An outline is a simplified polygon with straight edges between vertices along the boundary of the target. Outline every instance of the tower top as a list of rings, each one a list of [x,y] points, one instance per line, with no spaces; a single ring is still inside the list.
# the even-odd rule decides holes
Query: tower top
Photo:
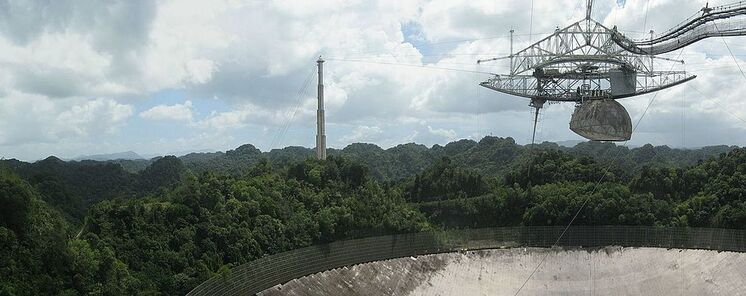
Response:
[[[324,61],[321,55],[318,57],[317,63],[323,63]]]

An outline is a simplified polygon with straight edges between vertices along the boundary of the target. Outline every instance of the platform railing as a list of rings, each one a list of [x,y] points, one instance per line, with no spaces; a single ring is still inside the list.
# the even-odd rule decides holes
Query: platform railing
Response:
[[[233,268],[229,273],[210,278],[186,295],[253,295],[276,285],[285,283],[293,279],[328,270],[363,263],[404,257],[469,250],[521,247],[571,247],[590,248],[608,246],[695,249],[742,252],[746,252],[746,230],[702,228],[672,228],[641,226],[578,226],[569,228],[561,239],[557,240],[565,227],[507,227],[455,230],[381,236],[339,241],[327,244],[310,246],[264,257]]]

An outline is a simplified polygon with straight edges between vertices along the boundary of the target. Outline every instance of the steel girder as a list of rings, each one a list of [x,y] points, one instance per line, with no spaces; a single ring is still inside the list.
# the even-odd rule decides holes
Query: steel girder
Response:
[[[595,61],[622,64],[630,68],[643,72],[649,71],[649,65],[645,61],[645,57],[639,55],[627,54],[625,49],[616,44],[612,38],[613,31],[593,20],[582,20],[564,28],[556,30],[553,34],[512,55],[512,61],[511,75],[518,75],[537,68],[542,68],[549,65],[567,62],[591,62]]]
[[[650,73],[638,73],[635,78],[636,82],[635,92],[631,93],[618,95],[612,95],[610,88],[610,75],[598,75],[585,79],[563,78],[544,78],[538,79],[534,76],[527,75],[501,76],[497,75],[480,84],[481,86],[504,93],[517,96],[548,101],[573,102],[580,102],[584,100],[599,99],[619,99],[654,92],[683,83],[696,78],[696,76],[688,76],[684,71],[657,71]]]
[[[479,85],[487,88],[508,94],[532,99],[532,105],[541,106],[544,101],[555,101],[578,102],[585,100],[624,98],[661,90],[696,78],[681,71],[654,71],[651,57],[628,52],[613,39],[614,31],[591,19],[585,19],[562,29],[558,29],[551,35],[510,56],[511,60],[511,75],[496,75]],[[627,73],[630,85],[628,91],[621,93],[612,92],[611,71]]]

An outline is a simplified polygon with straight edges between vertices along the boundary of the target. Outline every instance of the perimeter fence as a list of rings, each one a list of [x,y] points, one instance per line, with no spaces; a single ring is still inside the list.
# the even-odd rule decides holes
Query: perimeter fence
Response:
[[[412,256],[470,250],[522,247],[549,247],[553,246],[590,248],[608,246],[695,249],[746,252],[746,230],[702,228],[671,228],[640,226],[577,226],[569,228],[560,241],[556,241],[565,228],[559,227],[507,227],[457,230],[390,235],[340,241],[322,245],[316,245],[267,256],[233,268],[229,273],[210,278],[186,295],[253,295],[278,284],[282,284],[296,278],[336,268],[369,262]]]

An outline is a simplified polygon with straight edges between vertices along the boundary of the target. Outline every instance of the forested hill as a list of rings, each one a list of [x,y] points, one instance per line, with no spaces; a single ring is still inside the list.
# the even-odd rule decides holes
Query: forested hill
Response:
[[[339,156],[365,164],[370,170],[373,177],[383,181],[395,181],[412,176],[430,166],[443,157],[449,157],[459,164],[489,176],[501,176],[518,163],[530,150],[528,145],[519,145],[511,138],[501,138],[488,136],[479,141],[461,140],[449,143],[445,146],[435,145],[429,148],[423,145],[411,143],[383,149],[373,144],[359,143],[352,144],[342,149],[329,149],[328,155]],[[600,162],[616,161],[615,165],[633,173],[645,166],[658,166],[685,167],[732,150],[735,146],[713,146],[695,149],[673,149],[666,146],[657,146],[647,145],[636,148],[629,148],[611,143],[585,142],[572,147],[564,147],[548,141],[535,146],[539,149],[560,150],[576,156],[588,156]],[[314,156],[314,149],[299,147],[290,147],[262,152],[249,143],[233,150],[213,153],[193,153],[179,157],[185,166],[195,172],[209,171],[226,174],[239,175],[263,159],[267,159],[275,166],[282,166]],[[144,168],[149,161],[140,161],[139,169]],[[131,164],[138,161],[123,161]],[[137,166],[129,166],[136,170]]]
[[[517,163],[520,157],[529,151],[528,145],[519,145],[511,138],[503,138],[487,136],[478,142],[465,139],[449,143],[443,146],[437,144],[431,147],[413,143],[403,144],[387,149],[383,149],[373,144],[359,143],[352,144],[342,149],[329,149],[328,155],[341,156],[365,164],[370,170],[373,176],[381,180],[396,181],[413,175],[432,165],[441,158],[446,156],[461,164],[485,175],[500,176]],[[666,146],[657,146],[647,145],[635,148],[629,148],[612,143],[590,142],[582,142],[573,147],[564,147],[548,141],[535,146],[539,149],[560,150],[576,156],[588,156],[600,162],[615,161],[615,165],[629,172],[634,172],[645,166],[660,166],[685,167],[732,150],[736,146],[711,146],[694,149],[673,149]],[[244,174],[250,167],[263,160],[267,160],[275,166],[281,167],[291,163],[304,160],[314,155],[314,149],[294,146],[263,152],[248,143],[235,149],[224,152],[192,153],[178,157],[185,167],[196,173],[208,171],[221,174],[238,175]],[[99,162],[95,161],[68,162],[75,166],[102,163],[114,163],[120,165],[127,172],[138,173],[162,157],[157,157],[149,160],[133,160],[123,159]],[[33,166],[14,160],[4,160],[12,167],[22,167],[33,170]],[[55,156],[36,163],[44,167],[43,162],[54,160],[59,161]]]
[[[171,156],[159,158],[153,161],[143,170],[137,173],[132,173],[125,170],[118,163],[86,160],[65,162],[53,156],[33,163],[27,163],[14,160],[5,160],[0,163],[0,169],[5,169],[16,174],[32,185],[43,200],[51,206],[58,208],[69,220],[80,223],[89,205],[102,199],[121,198],[129,198],[152,193],[159,189],[171,187],[180,181],[186,169],[178,158]]]
[[[89,205],[101,199],[139,196],[151,193],[161,187],[174,185],[183,171],[188,170],[195,174],[209,172],[220,175],[242,176],[258,163],[265,161],[279,169],[314,156],[314,150],[302,147],[289,147],[262,152],[249,143],[232,150],[212,153],[192,153],[176,158],[172,156],[154,158],[149,160],[79,161],[64,161],[54,156],[32,163],[10,160],[0,161],[4,165],[36,187],[44,200],[51,205],[62,209],[66,217],[79,222]],[[399,145],[385,150],[373,144],[356,143],[341,149],[329,149],[328,156],[339,156],[366,166],[372,177],[380,181],[397,182],[422,172],[442,158],[447,156],[455,164],[489,177],[502,177],[525,161],[529,157],[530,147],[516,144],[512,138],[487,137],[478,142],[471,140],[459,140],[443,146],[435,145],[431,148],[413,143]],[[535,146],[536,151],[557,150],[578,157],[589,157],[601,163],[614,163],[613,168],[630,177],[645,167],[686,167],[730,151],[736,147],[716,146],[694,149],[672,149],[666,146],[655,146],[648,145],[631,149],[611,143],[585,142],[570,148],[547,142]]]
[[[684,150],[648,146],[632,149],[599,143],[584,143],[569,149],[546,142],[531,150],[508,139],[488,137],[479,142],[464,140],[430,148],[412,143],[384,150],[370,144],[356,144],[332,152],[326,161],[314,160],[309,149],[289,148],[263,153],[248,145],[223,153],[187,155],[181,158],[170,156],[154,159],[138,172],[126,171],[119,162],[65,162],[53,157],[32,164],[7,159],[0,164],[0,295],[120,295],[125,294],[182,295],[210,277],[228,272],[231,267],[268,255],[314,244],[365,236],[451,228],[532,225],[566,225],[579,208],[576,225],[648,225],[735,228],[746,229],[746,148],[720,147]]]

